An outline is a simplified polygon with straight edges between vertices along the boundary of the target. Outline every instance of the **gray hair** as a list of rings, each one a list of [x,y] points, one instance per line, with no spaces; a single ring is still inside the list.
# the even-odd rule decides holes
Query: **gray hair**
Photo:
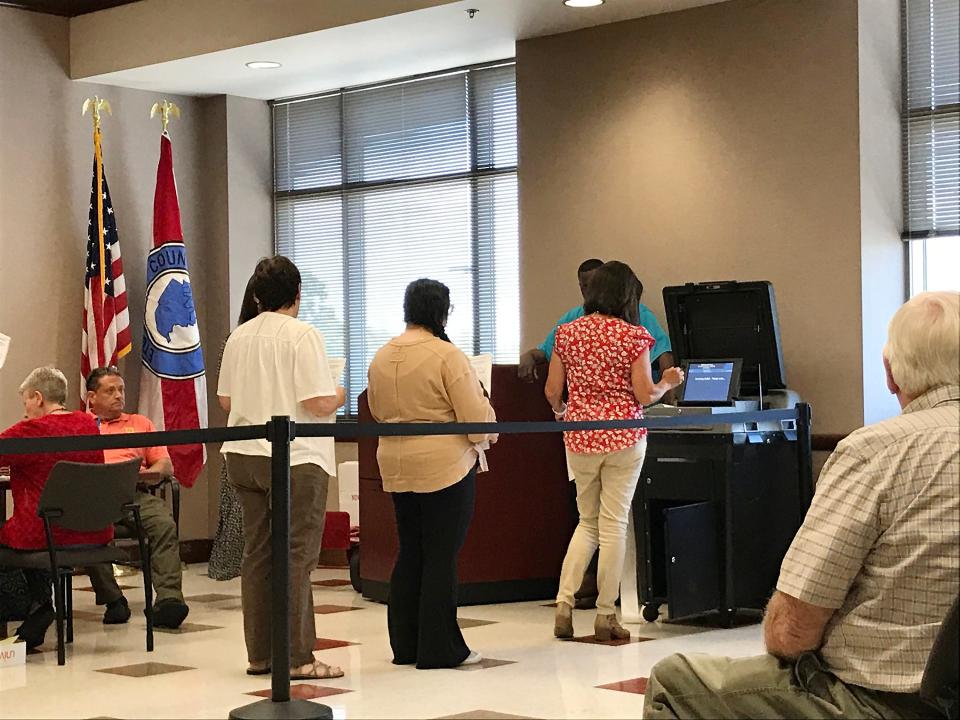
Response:
[[[47,402],[65,404],[67,399],[68,384],[65,375],[59,370],[53,367],[41,367],[33,370],[21,384],[19,390],[21,394],[28,392],[39,392]]]
[[[960,293],[953,291],[920,293],[903,305],[891,320],[884,355],[890,365],[892,377],[902,391],[915,398],[932,388],[960,383]]]

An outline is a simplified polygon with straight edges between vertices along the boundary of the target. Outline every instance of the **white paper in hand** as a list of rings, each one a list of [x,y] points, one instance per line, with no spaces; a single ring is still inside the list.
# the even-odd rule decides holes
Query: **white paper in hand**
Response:
[[[341,384],[346,362],[346,358],[328,358],[329,366],[332,378],[335,384]]]
[[[0,369],[4,366],[5,361],[9,347],[10,341],[10,337],[0,333]]]
[[[483,353],[469,358],[476,374],[488,396],[492,396],[492,372],[493,356],[488,353]]]

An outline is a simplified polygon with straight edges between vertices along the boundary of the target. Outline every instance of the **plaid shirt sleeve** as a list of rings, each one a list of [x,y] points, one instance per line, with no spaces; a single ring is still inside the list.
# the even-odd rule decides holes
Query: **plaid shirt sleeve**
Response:
[[[782,564],[777,589],[809,604],[834,609],[841,607],[853,582],[863,567],[864,561],[879,535],[880,485],[871,465],[845,442],[840,444],[825,465],[818,481],[814,498],[802,526],[791,545]]]

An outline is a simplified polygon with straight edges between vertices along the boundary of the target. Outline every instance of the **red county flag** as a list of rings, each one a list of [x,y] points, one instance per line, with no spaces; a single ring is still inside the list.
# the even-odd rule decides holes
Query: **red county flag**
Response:
[[[163,132],[161,142],[154,205],[154,246],[147,259],[146,295],[139,411],[153,421],[158,430],[179,430],[207,427],[207,394],[204,363],[183,237],[172,159],[172,145],[168,134]],[[199,444],[168,447],[177,479],[186,487],[193,486],[206,460],[205,446]]]

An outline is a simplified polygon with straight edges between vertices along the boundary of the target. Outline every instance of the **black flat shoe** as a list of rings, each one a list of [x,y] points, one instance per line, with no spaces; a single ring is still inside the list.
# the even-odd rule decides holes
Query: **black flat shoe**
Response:
[[[175,629],[179,628],[189,613],[189,607],[183,602],[172,598],[168,598],[157,603],[153,609],[153,621],[154,627],[160,628]]]
[[[56,618],[56,613],[50,604],[29,614],[18,629],[16,634],[26,645],[28,649],[33,649],[43,644],[45,637],[46,631]]]
[[[131,614],[126,597],[121,597],[111,602],[107,603],[103,618],[103,624],[109,625],[118,624],[125,624],[129,619]]]

